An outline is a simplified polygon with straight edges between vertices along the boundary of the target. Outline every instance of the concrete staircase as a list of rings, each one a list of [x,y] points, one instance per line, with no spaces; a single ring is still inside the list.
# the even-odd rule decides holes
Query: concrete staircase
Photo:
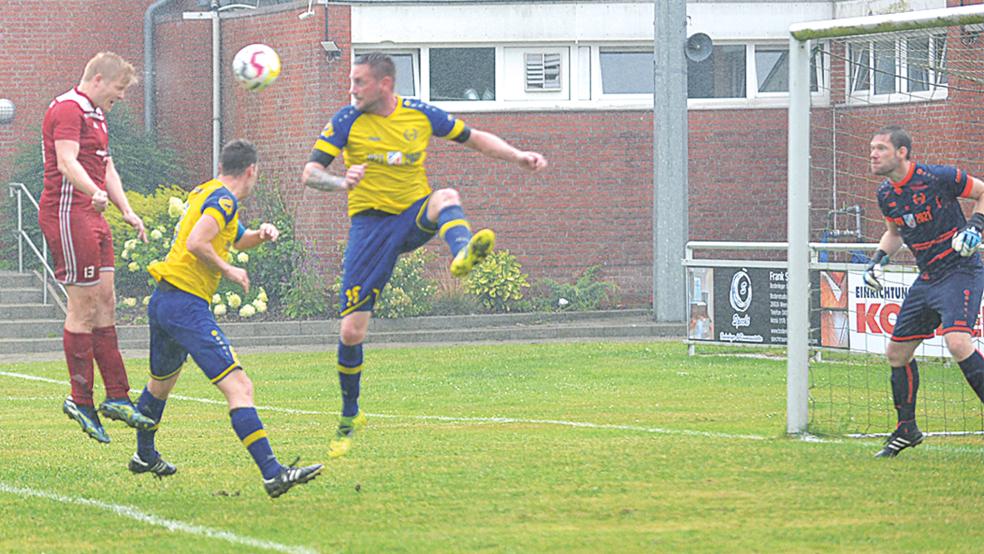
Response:
[[[685,325],[653,322],[647,310],[618,310],[611,311],[447,316],[434,316],[399,319],[374,319],[371,323],[367,344],[404,344],[560,340],[591,340],[672,337],[685,336]],[[41,305],[41,281],[36,275],[0,272],[0,354],[61,353],[64,314],[56,304]],[[277,321],[219,322],[236,349],[316,349],[335,350],[339,320],[313,320],[309,321]],[[147,350],[149,342],[148,326],[144,325],[124,325],[117,328],[122,350]]]

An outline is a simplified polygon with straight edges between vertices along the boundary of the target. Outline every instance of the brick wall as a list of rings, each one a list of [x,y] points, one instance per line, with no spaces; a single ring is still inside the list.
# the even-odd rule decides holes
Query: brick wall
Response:
[[[546,277],[568,281],[589,265],[602,264],[604,278],[618,283],[626,305],[648,305],[652,284],[652,115],[650,111],[467,113],[461,117],[473,127],[499,134],[520,148],[538,150],[547,156],[552,167],[542,176],[531,176],[514,166],[491,160],[458,145],[434,139],[428,161],[432,186],[459,188],[469,217],[476,226],[495,228],[501,246],[516,254],[534,281]],[[223,140],[245,136],[260,146],[262,182],[281,191],[296,217],[298,233],[327,270],[337,267],[336,241],[344,239],[347,226],[343,197],[304,189],[297,180],[316,136],[333,113],[347,102],[350,13],[346,5],[316,9],[317,17],[299,21],[297,4],[223,19],[222,68],[228,68],[235,52],[246,43],[263,42],[276,48],[285,66],[277,85],[256,95],[237,88],[229,73],[223,74]],[[691,111],[689,115],[690,238],[694,240],[783,240],[786,226],[786,109]],[[56,10],[41,12],[33,1],[0,0],[0,13],[19,15],[0,21],[0,55],[14,71],[2,83],[0,94],[17,102],[20,115],[13,126],[0,127],[0,159],[37,127],[49,99],[75,82],[86,59],[99,48],[112,48],[135,62],[142,62],[142,15],[150,1],[66,1]],[[837,191],[863,205],[870,220],[864,232],[870,240],[881,234],[872,195],[878,180],[867,174],[866,157],[871,128],[902,119],[914,129],[921,159],[946,163],[957,148],[948,137],[959,136],[962,145],[980,143],[984,129],[966,94],[955,93],[949,101],[927,103],[915,120],[908,106],[815,110],[813,165],[839,166]],[[179,9],[195,9],[189,0],[157,23],[157,129],[179,150],[197,182],[211,175],[211,27],[207,21],[182,21]],[[811,201],[815,219],[820,222],[831,205],[831,174],[817,171]],[[332,39],[344,50],[343,58],[327,63],[319,41]],[[142,84],[130,90],[128,106],[142,114]],[[835,122],[838,127],[837,153],[830,152]],[[97,23],[97,33],[87,34],[87,23]],[[445,248],[435,240],[432,247],[443,254]]]

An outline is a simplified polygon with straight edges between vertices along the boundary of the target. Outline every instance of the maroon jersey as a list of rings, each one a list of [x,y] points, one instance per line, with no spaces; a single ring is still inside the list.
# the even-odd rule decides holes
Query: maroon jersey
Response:
[[[41,196],[41,209],[64,209],[69,206],[91,211],[91,198],[74,187],[59,171],[55,149],[55,140],[71,140],[79,143],[78,160],[89,176],[100,189],[105,190],[105,177],[107,161],[109,157],[108,130],[102,109],[94,106],[87,96],[74,88],[53,100],[46,112],[42,126],[44,167],[44,189]]]

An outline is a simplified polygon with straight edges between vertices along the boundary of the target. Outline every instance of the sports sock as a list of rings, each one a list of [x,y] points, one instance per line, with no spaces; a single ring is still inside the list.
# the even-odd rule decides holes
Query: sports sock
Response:
[[[968,358],[958,363],[967,381],[981,400],[984,401],[984,358],[979,351],[975,350]]]
[[[93,335],[89,333],[77,333],[71,332],[66,329],[63,333],[63,346],[70,378],[72,398],[76,405],[93,407],[93,381],[94,377],[93,354]]]
[[[446,241],[450,248],[452,256],[456,255],[460,250],[466,246],[471,238],[472,234],[469,223],[465,218],[462,207],[458,205],[444,207],[438,215],[438,226],[440,236]]]
[[[899,423],[915,422],[915,407],[919,383],[919,376],[917,363],[914,359],[903,367],[892,367],[891,382],[894,403],[897,411]]]
[[[155,436],[159,425],[155,425],[151,430],[137,430],[137,453],[144,462],[150,463],[155,462],[159,455],[156,450],[155,445]],[[152,419],[159,424],[166,404],[166,399],[162,400],[153,396],[146,387],[143,390],[136,407],[139,412]]]
[[[262,424],[254,407],[243,407],[231,410],[230,415],[232,426],[237,435],[253,458],[260,470],[264,479],[271,479],[279,474],[282,467],[273,452]]]
[[[129,386],[124,363],[119,350],[116,329],[115,325],[93,329],[92,338],[93,353],[105,386],[107,397],[111,399],[129,399]]]
[[[338,373],[343,403],[342,416],[349,417],[357,415],[359,410],[358,400],[360,393],[360,384],[363,360],[363,352],[362,343],[355,345],[345,345],[339,340],[338,347]]]

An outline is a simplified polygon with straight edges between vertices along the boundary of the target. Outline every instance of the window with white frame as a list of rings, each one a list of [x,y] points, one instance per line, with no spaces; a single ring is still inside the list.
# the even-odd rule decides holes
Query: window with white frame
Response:
[[[654,82],[652,74],[654,56],[652,50],[609,49],[604,47],[599,53],[599,62],[601,73],[601,88],[603,94],[652,94],[654,89]]]
[[[847,45],[848,92],[853,101],[869,101],[898,102],[928,98],[943,98],[946,94],[946,39],[944,35],[926,35],[852,42]]]
[[[419,97],[419,50],[360,50],[355,51],[355,57],[372,52],[381,52],[387,54],[393,60],[396,72],[395,93],[403,97]]]
[[[431,101],[492,101],[496,99],[495,65],[496,49],[492,47],[470,48],[429,48],[429,97]]]
[[[780,93],[788,95],[789,87],[788,79],[789,71],[789,51],[787,46],[779,45],[757,45],[753,45],[754,55],[752,66],[756,76],[757,93],[762,94]],[[826,75],[826,61],[827,55],[825,46],[820,45],[813,49],[811,60],[810,83],[810,90],[815,93],[819,92],[823,83],[825,89]]]

